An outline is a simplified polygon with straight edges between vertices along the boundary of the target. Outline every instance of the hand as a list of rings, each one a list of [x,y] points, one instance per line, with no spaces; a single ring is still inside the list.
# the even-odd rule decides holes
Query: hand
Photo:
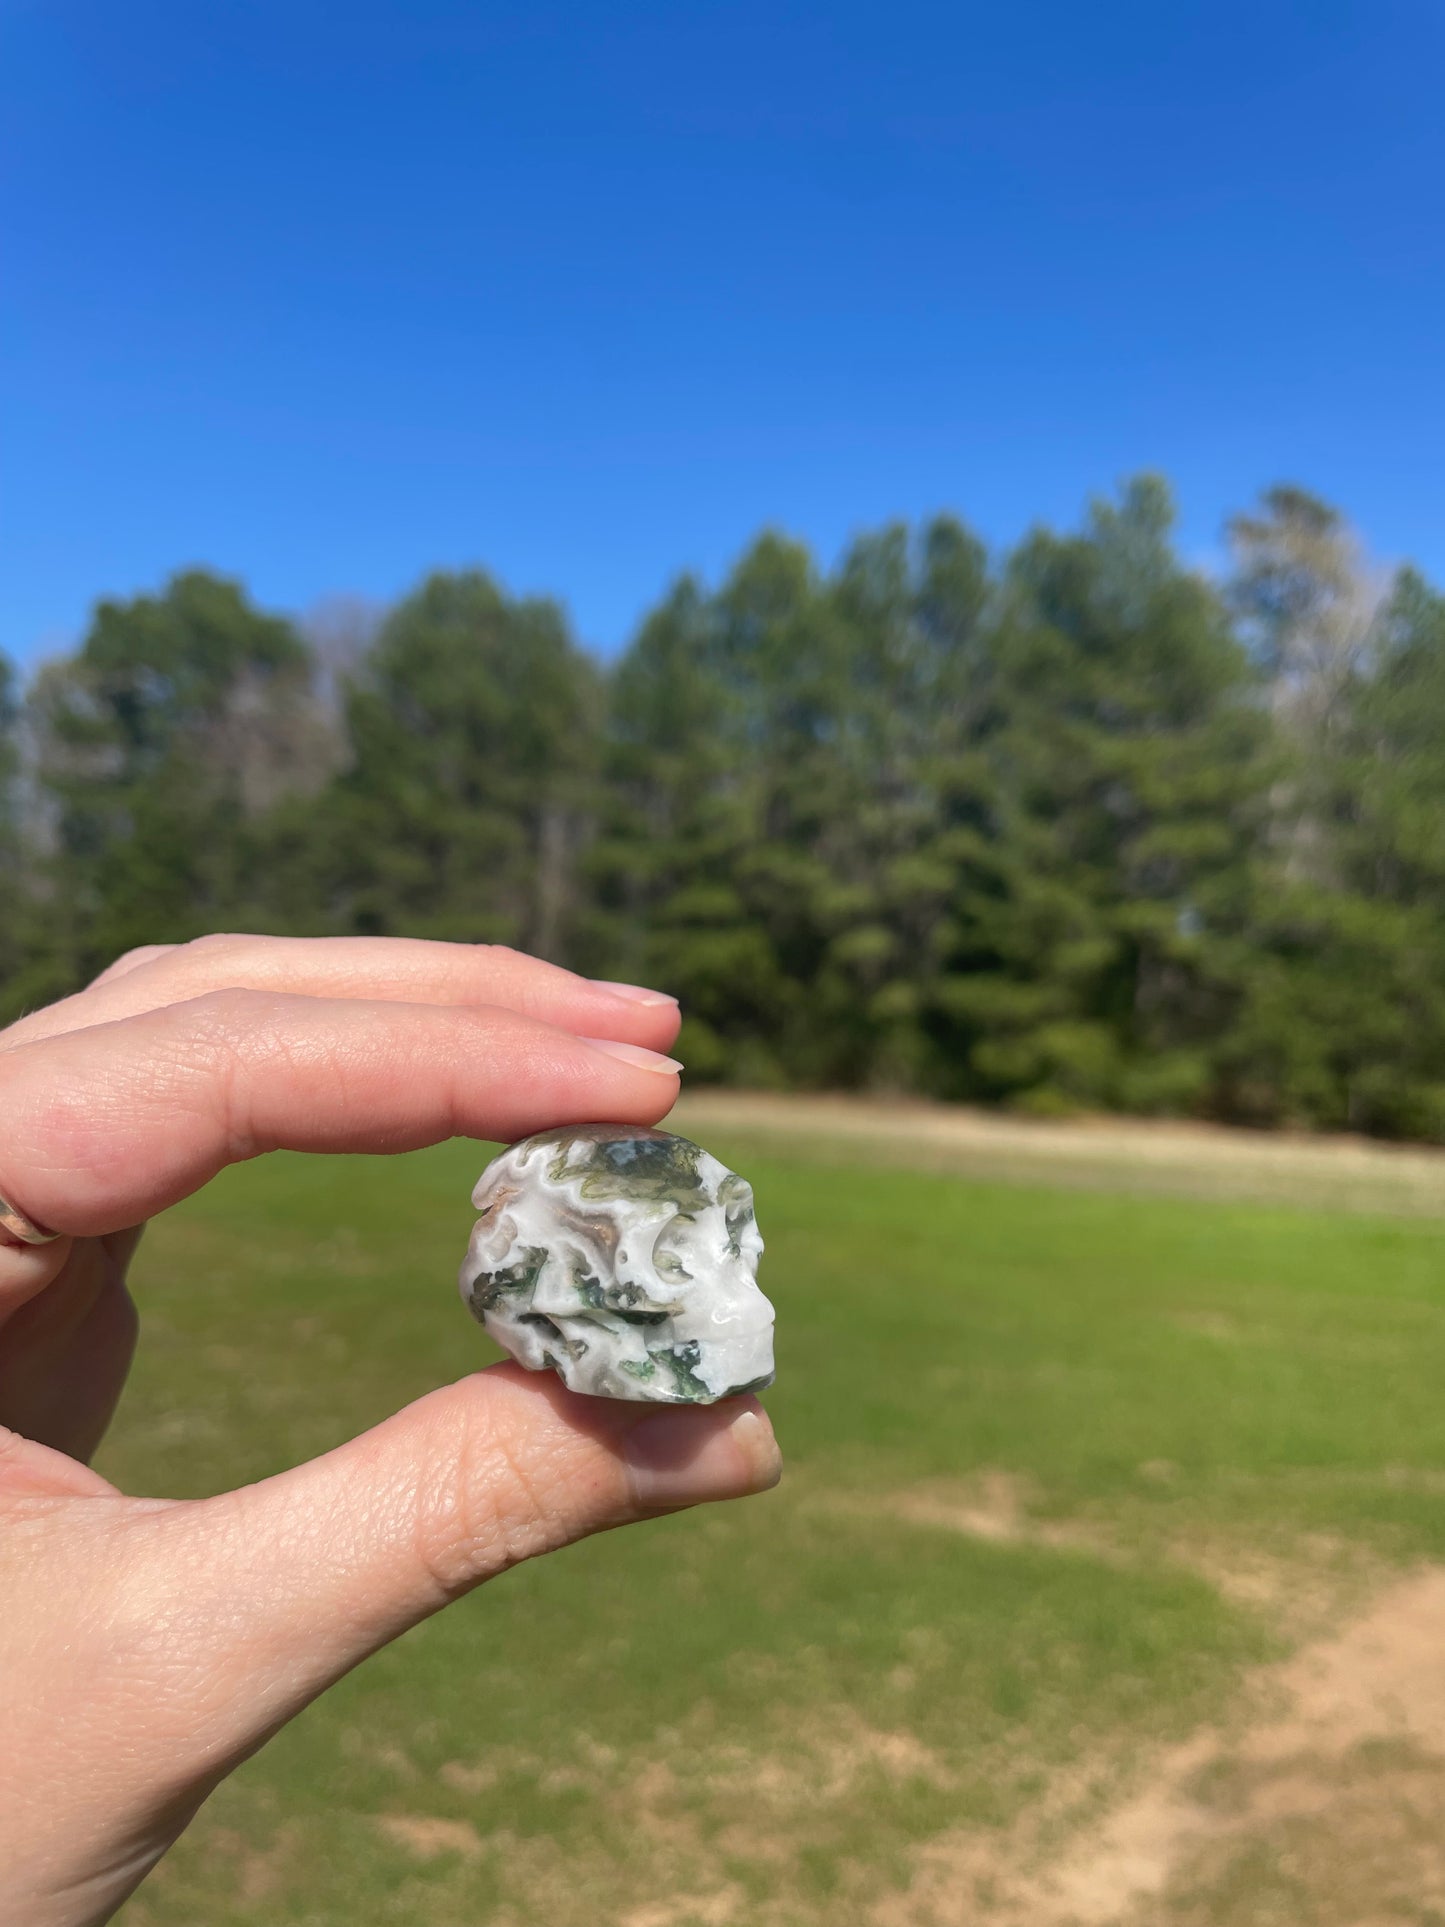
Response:
[[[431,1394],[339,1450],[249,1488],[195,1503],[125,1497],[85,1465],[115,1408],[133,1346],[137,1320],[123,1280],[144,1219],[196,1190],[222,1167],[272,1149],[397,1152],[456,1135],[511,1139],[550,1125],[604,1119],[651,1124],[674,1103],[676,1005],[651,993],[610,989],[504,950],[404,941],[221,937],[131,953],[83,992],[0,1033],[0,1196],[61,1238],[48,1246],[0,1245],[0,1577],[0,1921],[11,1927],[73,1927],[106,1920],[177,1836],[218,1781],[326,1687],[386,1641],[507,1566],[600,1529],[771,1486],[780,1469],[768,1422],[751,1398],[700,1410],[668,1410],[574,1397],[553,1378],[499,1365]]]

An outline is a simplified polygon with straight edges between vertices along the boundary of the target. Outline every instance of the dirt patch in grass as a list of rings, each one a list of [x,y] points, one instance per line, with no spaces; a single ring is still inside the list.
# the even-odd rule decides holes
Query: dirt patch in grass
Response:
[[[889,1514],[908,1523],[962,1533],[996,1543],[1029,1542],[1065,1548],[1105,1551],[1109,1549],[1079,1529],[1058,1525],[1030,1516],[1031,1493],[1025,1481],[1008,1472],[988,1469],[967,1483],[939,1482],[904,1490],[890,1496],[886,1503]]]
[[[1009,1927],[1196,1927],[1271,1921],[1353,1927],[1365,1922],[1432,1922],[1445,1888],[1445,1570],[1432,1569],[1395,1584],[1341,1631],[1312,1644],[1250,1681],[1240,1718],[1228,1728],[1202,1732],[1133,1769],[1134,1790],[1106,1804],[1107,1767],[1062,1780],[1019,1827],[997,1836],[974,1830],[936,1839],[919,1851],[912,1883],[874,1906],[870,1927],[970,1927],[981,1920]]]
[[[1254,1816],[1247,1827],[1210,1836],[1176,1877],[1157,1910],[1144,1902],[1128,1918],[1128,1927],[1334,1927],[1437,1926],[1445,1917],[1445,1768],[1438,1757],[1405,1746],[1380,1743],[1332,1764],[1313,1762],[1304,1777],[1279,1777],[1248,1793]]]
[[[899,1786],[913,1782],[944,1790],[953,1784],[953,1774],[940,1756],[907,1730],[875,1728],[850,1708],[838,1706],[800,1726],[789,1754],[720,1750],[706,1779],[711,1794],[762,1803],[774,1821],[803,1811],[844,1803],[869,1779]]]
[[[675,1129],[699,1134],[732,1130],[783,1135],[794,1152],[811,1144],[834,1157],[864,1159],[1001,1180],[1199,1197],[1227,1197],[1343,1210],[1445,1216],[1445,1151],[1423,1146],[1397,1146],[1354,1137],[1250,1132],[1197,1123],[1097,1117],[1041,1122],[957,1106],[841,1095],[803,1095],[705,1090],[686,1094],[669,1120]]]
[[[841,1517],[886,1519],[999,1544],[1029,1546],[1083,1555],[1125,1570],[1166,1563],[1202,1578],[1231,1603],[1258,1612],[1291,1641],[1308,1639],[1335,1623],[1380,1584],[1380,1564],[1358,1545],[1321,1532],[1303,1533],[1277,1551],[1193,1525],[1186,1531],[1156,1525],[1145,1531],[1138,1517],[1121,1515],[1109,1520],[1051,1518],[1041,1511],[1041,1495],[1030,1479],[993,1467],[963,1480],[931,1480],[878,1495],[821,1495],[808,1502]],[[1167,1482],[1168,1469],[1155,1462],[1140,1468],[1141,1476]]]
[[[405,1848],[425,1862],[444,1854],[453,1854],[469,1860],[479,1858],[485,1847],[475,1827],[468,1822],[444,1817],[412,1814],[379,1815],[375,1822],[378,1831],[388,1839]]]

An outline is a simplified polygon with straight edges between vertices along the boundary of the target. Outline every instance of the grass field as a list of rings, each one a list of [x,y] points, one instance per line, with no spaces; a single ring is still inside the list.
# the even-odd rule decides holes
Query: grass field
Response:
[[[1445,1219],[1234,1202],[1080,1188],[894,1167],[721,1124],[707,1141],[755,1181],[779,1323],[779,1382],[767,1396],[789,1464],[776,1494],[610,1536],[511,1573],[356,1673],[229,1783],[123,1917],[128,1927],[734,1927],[922,1927],[1393,1922],[1445,1924]],[[154,1229],[137,1270],[145,1346],[101,1468],[129,1489],[195,1495],[261,1476],[339,1440],[489,1354],[453,1291],[478,1151],[463,1143],[398,1161],[274,1159],[233,1173]]]

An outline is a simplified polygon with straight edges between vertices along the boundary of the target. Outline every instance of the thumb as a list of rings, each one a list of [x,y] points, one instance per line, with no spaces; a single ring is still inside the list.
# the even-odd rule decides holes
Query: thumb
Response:
[[[776,1483],[782,1468],[770,1426],[756,1399],[736,1398],[708,1408],[660,1407],[579,1397],[550,1374],[531,1374],[509,1364],[490,1368],[424,1398],[341,1448],[282,1475],[211,1501],[162,1508],[147,1520],[146,1585],[153,1645],[157,1604],[165,1620],[165,1688],[155,1709],[160,1754],[176,1772],[188,1755],[212,1781],[361,1659],[441,1606],[519,1561],[615,1526],[705,1502],[761,1491]]]

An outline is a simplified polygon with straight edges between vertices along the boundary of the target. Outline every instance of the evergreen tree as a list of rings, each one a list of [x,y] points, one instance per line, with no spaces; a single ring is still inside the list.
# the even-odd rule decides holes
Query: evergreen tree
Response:
[[[1128,487],[1119,506],[1096,505],[1085,534],[1070,539],[1039,531],[1021,544],[1006,572],[993,634],[995,697],[977,792],[985,829],[964,851],[949,972],[934,991],[957,1092],[1051,1109],[1084,1104],[1179,1110],[1209,1103],[1211,1079],[1209,1045],[1238,997],[1238,951],[1268,770],[1253,671],[1209,585],[1180,567],[1169,542],[1173,510],[1163,483],[1148,477]]]
[[[179,939],[240,921],[267,922],[267,887],[254,826],[288,790],[311,781],[320,750],[309,702],[311,665],[292,626],[254,610],[236,584],[198,570],[176,576],[160,596],[100,604],[79,653],[42,669],[30,694],[30,715],[38,747],[38,777],[54,829],[49,890],[52,939],[66,977],[77,982],[136,943]]]
[[[685,581],[645,625],[614,677],[615,793],[624,809],[605,848],[611,904],[628,903],[635,971],[649,972],[682,994],[689,1017],[683,1043],[691,1065],[746,1081],[915,1084],[926,1048],[918,986],[952,878],[932,852],[937,785],[974,696],[970,671],[985,578],[982,550],[955,523],[939,521],[915,550],[901,527],[858,542],[832,580],[820,578],[805,550],[771,534],[753,546],[712,599]]]
[[[1445,601],[1407,570],[1372,623],[1371,648],[1334,681],[1327,727],[1314,736],[1308,771],[1290,797],[1308,796],[1309,864],[1298,861],[1299,815],[1288,820],[1286,847],[1274,850],[1271,883],[1250,931],[1251,995],[1219,1053],[1230,1074],[1234,1111],[1260,1122],[1306,1124],[1405,1136],[1445,1137],[1445,664]]]
[[[435,574],[391,613],[350,686],[344,710],[350,762],[316,812],[310,867],[330,925],[350,930],[509,942],[548,958],[568,955],[584,911],[576,888],[579,860],[592,831],[602,708],[597,671],[571,640],[561,609],[549,601],[508,599],[485,574]]]
[[[935,1053],[927,1022],[930,993],[951,941],[957,862],[973,848],[978,798],[977,749],[993,697],[985,615],[988,587],[983,547],[955,522],[939,518],[915,544],[901,525],[854,542],[827,593],[838,640],[838,719],[831,732],[834,798],[819,846],[829,882],[816,907],[822,948],[815,990],[808,1002],[817,1026],[815,1061],[828,1080],[912,1089],[936,1084]]]
[[[759,1041],[785,991],[766,935],[750,917],[738,882],[741,862],[757,833],[754,796],[744,777],[748,756],[737,698],[721,671],[715,606],[693,578],[682,578],[645,622],[612,673],[602,830],[590,867],[597,909],[590,931],[589,966],[630,980],[662,983],[682,998],[685,1016],[680,1048],[701,1077],[721,1075],[742,1051],[750,1055],[756,1078],[765,1049]]]

